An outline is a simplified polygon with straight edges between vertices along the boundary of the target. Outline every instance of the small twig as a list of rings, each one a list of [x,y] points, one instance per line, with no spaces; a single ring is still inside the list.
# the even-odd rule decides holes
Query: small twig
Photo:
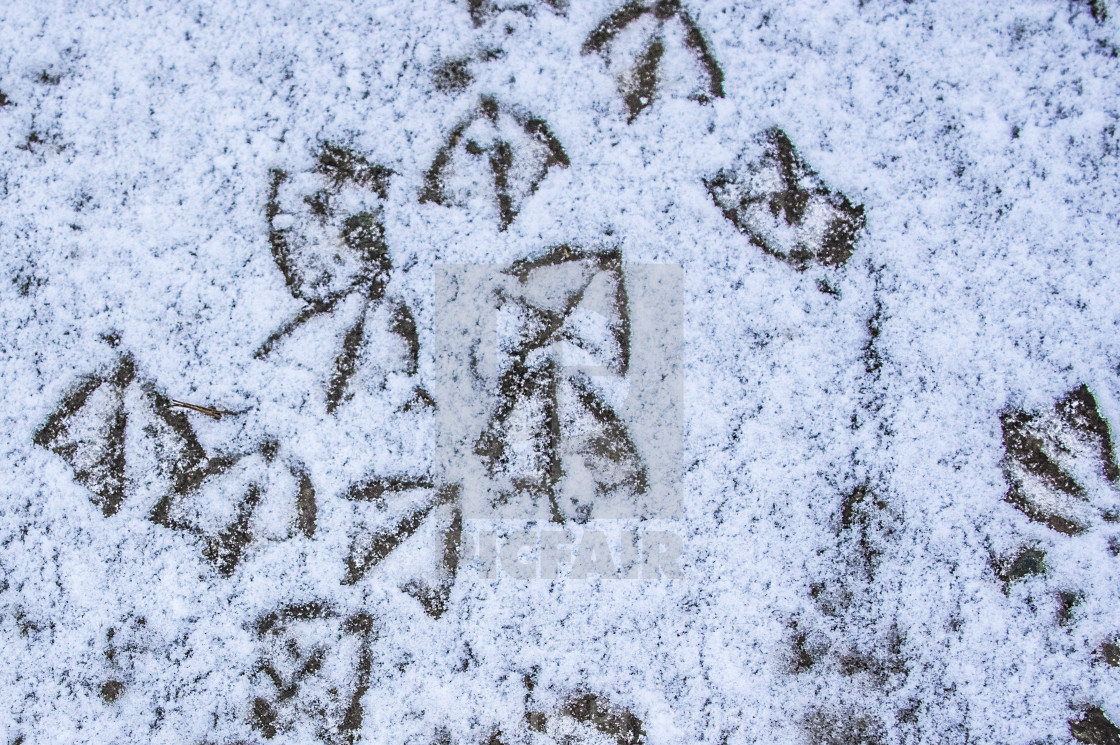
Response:
[[[171,400],[171,406],[189,409],[201,413],[214,419],[220,421],[223,415],[236,415],[237,412],[223,410],[212,407],[201,406],[175,400]]]

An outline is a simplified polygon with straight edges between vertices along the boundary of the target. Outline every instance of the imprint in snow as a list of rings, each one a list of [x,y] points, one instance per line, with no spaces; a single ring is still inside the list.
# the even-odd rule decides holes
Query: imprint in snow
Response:
[[[569,696],[551,714],[531,707],[526,713],[526,725],[530,731],[545,735],[553,742],[600,742],[606,739],[618,745],[643,745],[646,741],[646,733],[642,721],[632,713],[595,694],[584,693]],[[526,682],[532,694],[531,677]]]
[[[1087,745],[1120,745],[1120,729],[1107,716],[1101,708],[1093,707],[1086,710],[1079,720],[1069,720],[1068,725],[1070,733],[1076,740]]]
[[[213,459],[216,465],[198,484],[183,492],[169,492],[159,499],[150,516],[152,521],[165,527],[195,535],[201,541],[203,554],[223,576],[230,576],[245,558],[255,541],[285,541],[300,537],[313,540],[316,531],[317,503],[315,488],[305,467],[288,456],[278,456],[279,443],[268,441],[248,452],[229,454]]]
[[[628,123],[632,123],[652,102],[670,67],[664,63],[668,41],[676,35],[680,44],[699,63],[698,91],[691,96],[701,103],[708,103],[712,98],[724,98],[724,75],[701,31],[685,8],[676,0],[660,0],[650,3],[628,2],[605,19],[591,32],[582,47],[582,54],[598,53],[609,60],[617,55],[634,61],[619,75],[620,89],[628,110]],[[625,45],[629,30],[635,31],[637,44]]]
[[[380,508],[387,508],[386,496],[395,497],[394,502],[401,503],[400,497],[417,490],[426,490],[431,494],[421,502],[407,505],[406,509],[389,523],[376,528],[364,527],[353,537],[347,561],[347,569],[343,585],[358,584],[372,569],[386,563],[392,554],[409,555],[386,570],[400,582],[402,590],[417,600],[431,617],[438,619],[445,613],[458,570],[462,525],[459,487],[452,485],[436,486],[426,477],[413,478],[371,478],[353,485],[344,496],[351,501],[370,502]],[[417,543],[409,540],[426,529],[430,532],[419,545],[405,545]],[[426,576],[414,577],[417,565],[428,570]]]
[[[60,455],[75,471],[75,480],[92,491],[91,500],[100,507],[106,518],[116,514],[130,495],[152,492],[186,493],[219,465],[216,461],[207,457],[184,412],[175,410],[170,400],[156,389],[153,382],[138,377],[135,361],[126,353],[119,358],[113,370],[104,375],[85,377],[63,400],[34,437],[34,443]]]
[[[525,200],[532,196],[553,167],[567,168],[570,164],[567,154],[544,120],[501,104],[491,97],[483,97],[472,114],[453,128],[428,169],[419,199],[421,203],[432,202],[446,206],[468,206],[479,193],[493,199],[497,205],[499,229],[504,231],[518,215]]]
[[[597,495],[646,493],[647,471],[627,430],[594,378],[624,378],[630,367],[630,320],[620,252],[616,250],[590,251],[562,244],[536,258],[517,261],[504,271],[518,278],[519,294],[498,296],[498,305],[512,314],[508,321],[513,331],[503,350],[505,363],[499,367],[497,404],[475,446],[475,453],[484,458],[490,476],[508,477],[515,491],[548,500],[551,521],[564,523],[566,515],[584,523],[590,517],[591,504],[574,503],[564,510],[557,495],[559,481],[566,475],[562,465],[562,446],[579,456]],[[559,358],[564,346],[598,364],[587,368],[565,367]]]
[[[704,182],[713,200],[727,219],[757,247],[799,270],[804,270],[814,263],[830,266],[841,266],[851,257],[858,234],[865,222],[863,207],[853,205],[845,195],[829,189],[799,155],[786,134],[776,127],[759,135],[731,168],[722,170]]]
[[[107,518],[117,514],[129,499],[139,504],[155,502],[147,518],[160,526],[196,535],[203,544],[203,554],[224,575],[232,575],[254,535],[253,526],[275,539],[315,535],[316,493],[304,466],[282,458],[281,474],[268,473],[267,465],[274,459],[278,445],[269,442],[250,452],[209,456],[200,444],[186,413],[173,407],[171,400],[158,391],[153,383],[138,376],[134,358],[125,353],[107,375],[87,377],[68,394],[34,437],[35,443],[61,456],[75,471],[75,480],[92,491],[91,498]],[[268,519],[253,517],[263,501]],[[266,497],[277,493],[280,505],[272,504]]]
[[[278,734],[289,734],[295,742],[316,740],[333,745],[355,743],[360,737],[364,712],[362,701],[370,686],[373,661],[371,645],[377,636],[373,618],[364,612],[343,618],[329,603],[314,601],[284,606],[259,618],[255,626],[260,651],[253,679],[258,691],[250,707],[249,722],[266,739],[273,739]]]
[[[475,27],[479,27],[495,16],[506,11],[518,12],[531,16],[535,13],[535,8],[523,0],[466,0],[471,19]],[[539,2],[549,7],[557,14],[565,15],[569,0],[539,0]]]
[[[359,301],[355,320],[345,333],[326,393],[326,410],[332,414],[350,395],[350,384],[369,348],[366,322],[371,313],[387,302],[389,307],[389,331],[402,342],[403,368],[408,376],[417,373],[419,345],[413,313],[405,303],[386,299],[386,287],[392,267],[382,221],[382,203],[386,198],[391,172],[348,149],[324,143],[312,172],[293,176],[281,170],[273,170],[266,205],[271,252],[290,293],[306,306],[292,319],[269,336],[255,353],[256,358],[266,357],[278,343],[313,318],[334,312],[345,299],[357,294]]]
[[[1095,521],[1117,522],[1120,518],[1120,506],[1116,487],[1120,477],[1109,426],[1100,413],[1095,398],[1086,386],[1082,385],[1067,394],[1057,402],[1051,411],[1033,412],[1011,409],[1002,412],[1000,416],[1005,451],[1004,470],[1009,487],[1005,499],[1033,521],[1045,524],[1053,530],[1071,536],[1085,532]]]
[[[461,93],[468,89],[475,79],[471,66],[474,62],[489,62],[502,58],[505,54],[501,48],[481,48],[473,54],[443,59],[432,68],[431,76],[435,89],[443,93],[452,94]]]

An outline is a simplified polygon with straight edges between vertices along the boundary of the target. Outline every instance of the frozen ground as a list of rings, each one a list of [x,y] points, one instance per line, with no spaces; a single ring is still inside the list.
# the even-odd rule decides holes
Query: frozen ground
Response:
[[[1120,8],[1112,0],[1008,2],[618,3],[614,0],[146,3],[4,3],[0,23],[0,743],[523,743],[1120,743],[1120,504],[1114,434],[1120,415],[1120,134]],[[595,365],[625,377],[630,351],[617,289],[645,263],[683,267],[683,457],[663,468],[683,474],[679,515],[600,519],[594,502],[556,499],[536,522],[477,515],[432,446],[456,411],[434,384],[462,350],[439,343],[438,264],[518,266],[543,256],[546,271],[576,271],[601,309],[563,322],[570,341],[605,319],[609,332],[584,345]],[[514,328],[506,376],[488,389],[513,408],[493,411],[486,452],[537,475],[524,492],[554,496],[584,468],[550,466],[549,433],[609,443],[620,490],[635,498],[650,455],[608,411],[636,382],[593,393],[540,357],[519,358]],[[586,547],[554,580],[496,570],[485,546],[521,531]],[[679,576],[627,579],[630,535],[680,537]],[[528,300],[501,318],[556,331]],[[584,413],[557,414],[558,385]]]

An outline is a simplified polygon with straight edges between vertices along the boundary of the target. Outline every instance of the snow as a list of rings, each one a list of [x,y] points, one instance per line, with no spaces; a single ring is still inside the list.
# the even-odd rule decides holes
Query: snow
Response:
[[[1120,716],[1120,672],[1103,650],[1120,639],[1120,494],[1094,436],[1062,419],[1057,403],[1084,384],[1115,440],[1120,420],[1118,75],[1120,6],[1110,0],[1025,0],[1019,3],[912,2],[660,3],[594,50],[587,39],[624,4],[611,0],[151,3],[105,0],[0,7],[0,412],[0,742],[396,742],[903,743],[1115,742]],[[621,412],[653,484],[629,514],[560,503],[564,523],[551,522],[546,490],[521,493],[536,517],[491,512],[475,445],[497,395],[498,354],[472,379],[466,341],[499,344],[498,329],[474,323],[502,295],[486,293],[446,314],[447,267],[476,266],[494,286],[538,292],[510,268],[564,244],[602,259],[617,250],[630,286],[635,368],[621,375],[609,280],[598,279],[552,348],[563,389],[582,368],[607,409]],[[1004,420],[1015,411],[1033,419],[1041,451],[1085,492],[1056,489],[1009,442]],[[324,172],[324,142],[392,171],[384,192]],[[681,336],[672,337],[672,315],[642,317],[665,267],[683,270]],[[564,393],[557,421],[587,441],[613,430],[589,399]],[[294,294],[276,257],[275,232],[295,234],[296,268],[314,288]],[[855,226],[850,258],[788,247],[823,245],[838,213]],[[591,489],[597,461],[566,451],[563,489]],[[349,215],[379,219],[385,239],[342,237]],[[54,415],[89,380],[103,382],[64,427]],[[656,369],[680,370],[680,396],[640,384]],[[783,131],[799,160],[783,175],[772,131]],[[334,187],[334,213],[320,221],[308,196]],[[689,34],[693,23],[723,76],[718,85]],[[108,445],[119,417],[126,419],[120,473]],[[664,48],[650,97],[639,66]],[[413,367],[402,306],[414,317],[420,353]],[[548,415],[526,404],[521,429],[540,430]],[[310,307],[314,312],[261,354],[261,345]],[[1045,521],[1055,510],[1084,528],[1070,535]],[[513,443],[530,456],[552,453],[529,435]],[[809,195],[805,223],[790,223],[798,192]],[[519,314],[493,306],[515,341]],[[732,192],[709,187],[720,172],[737,174]],[[268,215],[275,172],[289,174]],[[116,483],[124,495],[116,512],[103,508]],[[438,175],[447,198],[425,198]],[[171,401],[219,409],[217,419]],[[387,555],[357,570],[349,558]],[[109,379],[131,359],[134,377]],[[672,449],[674,410],[684,439]]]

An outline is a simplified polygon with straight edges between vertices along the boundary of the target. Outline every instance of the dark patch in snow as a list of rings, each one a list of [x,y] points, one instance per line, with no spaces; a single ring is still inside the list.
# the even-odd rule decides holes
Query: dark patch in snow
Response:
[[[1120,730],[1106,715],[1100,707],[1093,707],[1086,710],[1080,720],[1069,720],[1069,730],[1072,737],[1085,745],[1120,745]]]
[[[1120,479],[1109,425],[1100,413],[1094,396],[1084,384],[1062,397],[1050,412],[1029,412],[1017,409],[1007,409],[1000,414],[1005,453],[1004,470],[1009,485],[1005,499],[1033,521],[1044,524],[1057,532],[1073,537],[1088,530],[1090,521],[1098,518],[1108,523],[1115,510],[1112,506],[1095,507],[1092,494],[1070,471],[1080,460],[1091,459],[1107,484],[1114,485]]]

